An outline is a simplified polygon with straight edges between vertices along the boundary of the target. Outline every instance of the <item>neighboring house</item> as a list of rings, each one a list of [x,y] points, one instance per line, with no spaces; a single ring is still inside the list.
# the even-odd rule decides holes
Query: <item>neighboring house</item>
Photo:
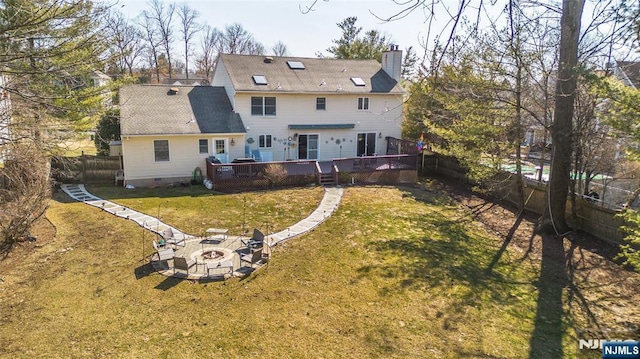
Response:
[[[325,161],[341,157],[367,156],[386,153],[387,137],[401,138],[403,90],[399,84],[402,52],[395,47],[383,54],[382,65],[374,60],[351,60],[220,54],[218,59],[211,86],[176,86],[174,92],[165,86],[127,85],[121,91],[121,136],[123,140],[123,159],[126,183],[137,185],[190,179],[196,167],[205,168],[205,157],[214,156],[226,164],[236,158],[251,157],[261,161],[314,160]]]
[[[101,87],[105,86],[111,81],[111,77],[98,70],[95,70],[90,73],[89,79],[90,77],[90,83],[89,85],[93,87]]]
[[[162,80],[162,84],[164,85],[179,86],[183,85],[196,86],[203,86],[210,85],[210,83],[207,79],[201,78],[192,78],[188,79],[184,78],[166,78]]]
[[[614,76],[626,85],[635,89],[640,89],[640,62],[616,61],[616,65],[614,69]]]
[[[640,90],[640,62],[624,61],[616,61],[613,71],[613,75],[625,85],[636,90]],[[638,144],[634,142],[630,136],[617,138],[616,150],[617,149],[615,157],[617,159],[624,158],[627,149],[631,147],[638,149]]]

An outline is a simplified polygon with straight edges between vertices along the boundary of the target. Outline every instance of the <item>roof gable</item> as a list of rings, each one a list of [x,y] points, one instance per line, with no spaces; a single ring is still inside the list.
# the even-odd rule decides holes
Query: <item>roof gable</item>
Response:
[[[629,84],[633,86],[637,89],[640,89],[640,62],[618,61],[616,62],[618,69],[622,71],[625,78],[631,83]]]
[[[253,55],[241,55],[221,54],[218,60],[223,62],[235,91],[242,92],[258,91],[260,92],[309,93],[383,93],[402,94],[403,90],[396,80],[392,79],[375,60],[357,60],[313,58],[280,57],[272,56],[268,57]],[[263,76],[268,80],[266,84],[258,84],[253,80],[256,75]],[[365,84],[356,85],[351,78],[361,78]]]

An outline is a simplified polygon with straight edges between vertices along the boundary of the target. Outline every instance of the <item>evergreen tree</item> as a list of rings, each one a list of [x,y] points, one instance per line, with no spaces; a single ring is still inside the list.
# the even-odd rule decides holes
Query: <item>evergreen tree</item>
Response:
[[[105,89],[93,87],[89,76],[92,70],[103,70],[107,45],[103,36],[105,32],[98,21],[105,13],[106,9],[86,0],[5,0],[0,2],[0,73],[2,90],[11,103],[4,108],[0,122],[9,128],[9,141],[0,144],[0,151],[11,161],[2,169],[7,185],[0,192],[0,252],[10,250],[17,241],[26,238],[32,223],[38,219],[45,211],[50,190],[48,166],[41,164],[78,131],[93,126],[91,119],[103,109],[105,102]]]
[[[391,41],[385,36],[381,34],[378,30],[369,30],[363,36],[359,36],[363,28],[356,26],[357,17],[353,17],[349,17],[336,25],[343,31],[341,39],[333,40],[335,45],[326,50],[336,58],[341,59],[374,59],[381,62],[382,53],[388,49]]]

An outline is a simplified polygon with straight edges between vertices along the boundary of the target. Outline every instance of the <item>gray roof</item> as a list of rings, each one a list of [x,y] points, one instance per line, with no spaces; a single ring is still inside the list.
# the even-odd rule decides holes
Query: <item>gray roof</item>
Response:
[[[630,83],[636,88],[640,88],[640,62],[621,61],[617,61],[617,65],[619,69],[623,71]]]
[[[222,61],[228,72],[235,90],[242,92],[246,91],[312,93],[386,93],[400,94],[404,92],[400,85],[385,72],[377,61],[373,60],[330,59],[324,58],[269,57],[273,61],[269,62],[265,61],[265,56],[221,54],[218,61]],[[268,81],[268,85],[256,85],[253,79],[253,75],[264,75]],[[292,69],[288,66],[287,61],[298,61],[304,64],[305,69]],[[356,86],[351,77],[364,79],[365,86]]]
[[[119,97],[121,110],[121,135],[191,134],[212,133],[246,133],[245,127],[239,115],[232,110],[231,104],[223,87],[201,86],[171,86],[149,85],[127,85],[121,88]],[[178,89],[177,94],[170,94],[172,88]]]
[[[163,85],[187,85],[191,86],[208,85],[210,84],[209,80],[202,78],[189,78],[191,79],[183,78],[165,78],[161,81]]]

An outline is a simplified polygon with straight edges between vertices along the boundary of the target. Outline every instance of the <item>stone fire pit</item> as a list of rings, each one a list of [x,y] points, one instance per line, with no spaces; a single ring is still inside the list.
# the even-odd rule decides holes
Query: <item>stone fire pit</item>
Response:
[[[194,251],[191,255],[191,259],[195,259],[198,263],[213,262],[220,262],[233,259],[234,252],[227,248],[216,247],[212,247],[206,248],[198,250]]]

